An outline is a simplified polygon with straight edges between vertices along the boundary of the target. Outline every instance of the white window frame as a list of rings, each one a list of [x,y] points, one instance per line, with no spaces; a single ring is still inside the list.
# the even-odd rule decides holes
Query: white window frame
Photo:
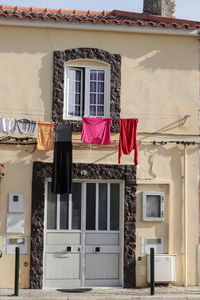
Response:
[[[96,181],[87,181],[85,187],[85,191],[87,183],[95,183],[96,185],[95,190],[96,188],[96,196],[95,205],[96,209],[95,216],[95,229],[92,230],[86,229],[87,234],[88,233],[93,233],[97,232],[104,233],[108,232],[113,233],[119,233],[121,224],[120,223],[120,213],[121,209],[120,205],[121,193],[121,189],[120,182],[116,181],[111,181],[107,180],[109,181],[94,182]],[[110,195],[110,185],[114,183],[119,184],[119,229],[115,230],[111,230],[110,227],[110,200],[111,202]],[[100,183],[104,183],[107,184],[107,229],[101,230],[99,228],[99,185]],[[86,202],[86,197],[85,200]]]
[[[81,120],[83,116],[84,117],[90,117],[99,118],[95,116],[89,116],[89,112],[90,88],[90,71],[93,70],[103,70],[105,75],[104,82],[104,115],[99,117],[105,118],[109,118],[110,116],[110,67],[108,66],[99,66],[91,65],[93,66],[85,65],[79,65],[73,64],[75,65],[67,64],[66,62],[65,66],[64,95],[63,117],[63,119],[68,120]],[[69,115],[68,111],[69,95],[68,90],[69,92],[69,69],[74,69],[85,70],[85,79],[83,79],[83,81],[84,89],[83,88],[83,85],[81,91],[82,95],[81,100],[82,101],[81,106],[81,116],[73,116]],[[82,117],[83,107],[83,100],[84,102],[84,114]],[[85,90],[84,92],[84,96],[82,91]]]
[[[104,233],[120,233],[121,224],[123,224],[121,213],[123,205],[122,200],[121,202],[122,196],[122,182],[117,180],[103,180],[99,181],[91,179],[87,181],[83,180],[77,180],[72,181],[75,183],[81,183],[82,198],[81,199],[82,204],[81,207],[81,229],[72,229],[72,194],[69,194],[69,199],[68,222],[68,229],[60,229],[60,194],[56,194],[57,201],[56,224],[56,229],[47,229],[47,212],[48,182],[52,182],[50,178],[45,179],[45,203],[46,211],[45,216],[46,232],[73,232],[71,233],[81,232],[84,226],[87,233],[93,233],[97,232]],[[96,203],[95,230],[86,230],[86,214],[84,221],[83,218],[84,212],[86,208],[86,187],[87,183],[96,183]],[[110,227],[110,185],[114,183],[119,184],[119,230],[111,230]],[[108,199],[107,204],[107,229],[103,230],[99,230],[98,225],[99,208],[98,205],[99,198],[98,191],[100,183],[104,183],[108,185],[107,194]],[[85,202],[84,207],[82,206]]]
[[[80,67],[70,66],[67,69],[65,79],[66,83],[65,84],[67,91],[69,91],[69,69],[76,71],[80,71],[81,73],[81,87],[80,96],[81,94],[80,101],[80,114],[83,110],[83,79],[83,68]],[[67,114],[68,118],[73,119],[79,118],[76,116],[72,116],[68,114],[69,97],[69,93],[68,92],[66,93],[67,97],[67,102],[64,101],[63,118],[67,110]]]
[[[145,221],[162,222],[164,221],[164,192],[143,192],[142,197],[142,208],[143,206],[142,215],[142,220]],[[146,202],[147,204],[147,197],[149,196],[160,196],[160,217],[149,217],[148,218],[146,209],[147,207]]]
[[[47,226],[47,210],[48,192],[48,184],[49,182],[52,183],[52,179],[48,178],[45,183],[45,193],[46,197],[45,201],[46,213],[46,217],[45,221],[46,225],[46,232],[71,232],[75,233],[78,232],[80,233],[82,229],[72,229],[72,194],[69,194],[68,219],[68,229],[60,229],[60,194],[57,194],[56,197],[56,228],[52,229],[48,229]],[[83,202],[81,198],[81,227],[82,225],[82,209],[83,211],[82,202]],[[82,183],[81,185],[81,193],[83,193],[83,188]],[[83,182],[79,181],[72,181],[75,183],[81,183]]]

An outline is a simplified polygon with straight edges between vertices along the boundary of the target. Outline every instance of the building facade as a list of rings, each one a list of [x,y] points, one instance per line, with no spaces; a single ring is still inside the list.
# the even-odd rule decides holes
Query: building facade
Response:
[[[69,122],[73,132],[72,140],[73,150],[73,195],[55,195],[51,193],[51,182],[53,162],[53,151],[37,150],[37,131],[32,135],[1,132],[0,162],[4,167],[4,175],[0,180],[0,244],[2,249],[0,283],[1,288],[13,287],[15,246],[21,247],[20,288],[59,288],[93,286],[114,286],[131,287],[147,285],[147,257],[150,245],[155,247],[157,253],[176,256],[176,280],[172,280],[176,285],[198,285],[198,221],[199,131],[198,113],[199,97],[199,51],[198,32],[200,25],[196,22],[166,18],[160,16],[117,11],[107,12],[83,12],[0,6],[0,33],[3,41],[0,46],[0,81],[1,91],[0,98],[2,118],[25,119],[38,121]],[[111,144],[102,146],[86,144],[81,141],[82,117],[86,114],[94,117],[91,103],[102,116],[112,118],[111,133]],[[122,157],[122,164],[118,164],[119,118],[138,118],[137,140],[139,165],[134,166],[134,153]],[[79,97],[78,113],[74,113],[77,102],[70,101]],[[88,101],[92,96],[96,97],[94,102]],[[97,85],[91,91],[92,82]],[[101,97],[105,100],[102,106]]]

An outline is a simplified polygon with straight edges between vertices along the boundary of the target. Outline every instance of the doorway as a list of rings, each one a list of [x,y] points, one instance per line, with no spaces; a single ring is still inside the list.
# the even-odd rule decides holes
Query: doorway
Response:
[[[71,195],[56,195],[51,193],[51,182],[45,182],[45,221],[44,244],[44,275],[43,288],[68,288],[100,286],[122,286],[122,267],[123,263],[122,238],[123,209],[122,184],[118,181],[77,181],[73,182],[73,190]]]

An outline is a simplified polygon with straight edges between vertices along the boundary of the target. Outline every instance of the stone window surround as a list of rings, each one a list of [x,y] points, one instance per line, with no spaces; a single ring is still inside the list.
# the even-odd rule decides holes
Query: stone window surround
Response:
[[[118,54],[113,54],[103,50],[95,48],[75,48],[73,49],[68,49],[64,51],[54,51],[53,62],[53,94],[52,113],[52,117],[53,121],[57,120],[61,122],[63,121],[63,115],[64,93],[64,72],[65,74],[64,66],[65,62],[74,60],[79,59],[85,59],[94,60],[106,63],[110,65],[111,74],[110,75],[110,116],[112,119],[111,132],[119,132],[119,127],[118,120],[120,116],[120,98],[121,76],[121,56]],[[72,131],[82,131],[82,121],[71,121]]]
[[[136,166],[132,165],[114,165],[73,163],[73,179],[98,179],[109,180],[113,179],[124,180],[125,184],[124,197],[124,274],[124,288],[134,288],[136,285],[135,253],[136,243]],[[43,285],[43,255],[44,233],[44,214],[45,192],[45,178],[51,178],[53,164],[37,161],[33,162],[32,193],[32,205],[31,228],[31,251],[30,280],[30,288],[37,289],[41,289]]]

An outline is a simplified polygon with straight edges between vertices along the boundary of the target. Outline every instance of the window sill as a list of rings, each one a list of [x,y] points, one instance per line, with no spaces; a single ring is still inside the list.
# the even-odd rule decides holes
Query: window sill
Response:
[[[58,120],[62,122],[65,121],[70,121],[70,122],[72,129],[73,132],[81,132],[82,130],[82,117],[81,119],[77,119],[63,118],[62,120]],[[111,132],[119,133],[119,126],[118,119],[112,119],[111,130]]]

